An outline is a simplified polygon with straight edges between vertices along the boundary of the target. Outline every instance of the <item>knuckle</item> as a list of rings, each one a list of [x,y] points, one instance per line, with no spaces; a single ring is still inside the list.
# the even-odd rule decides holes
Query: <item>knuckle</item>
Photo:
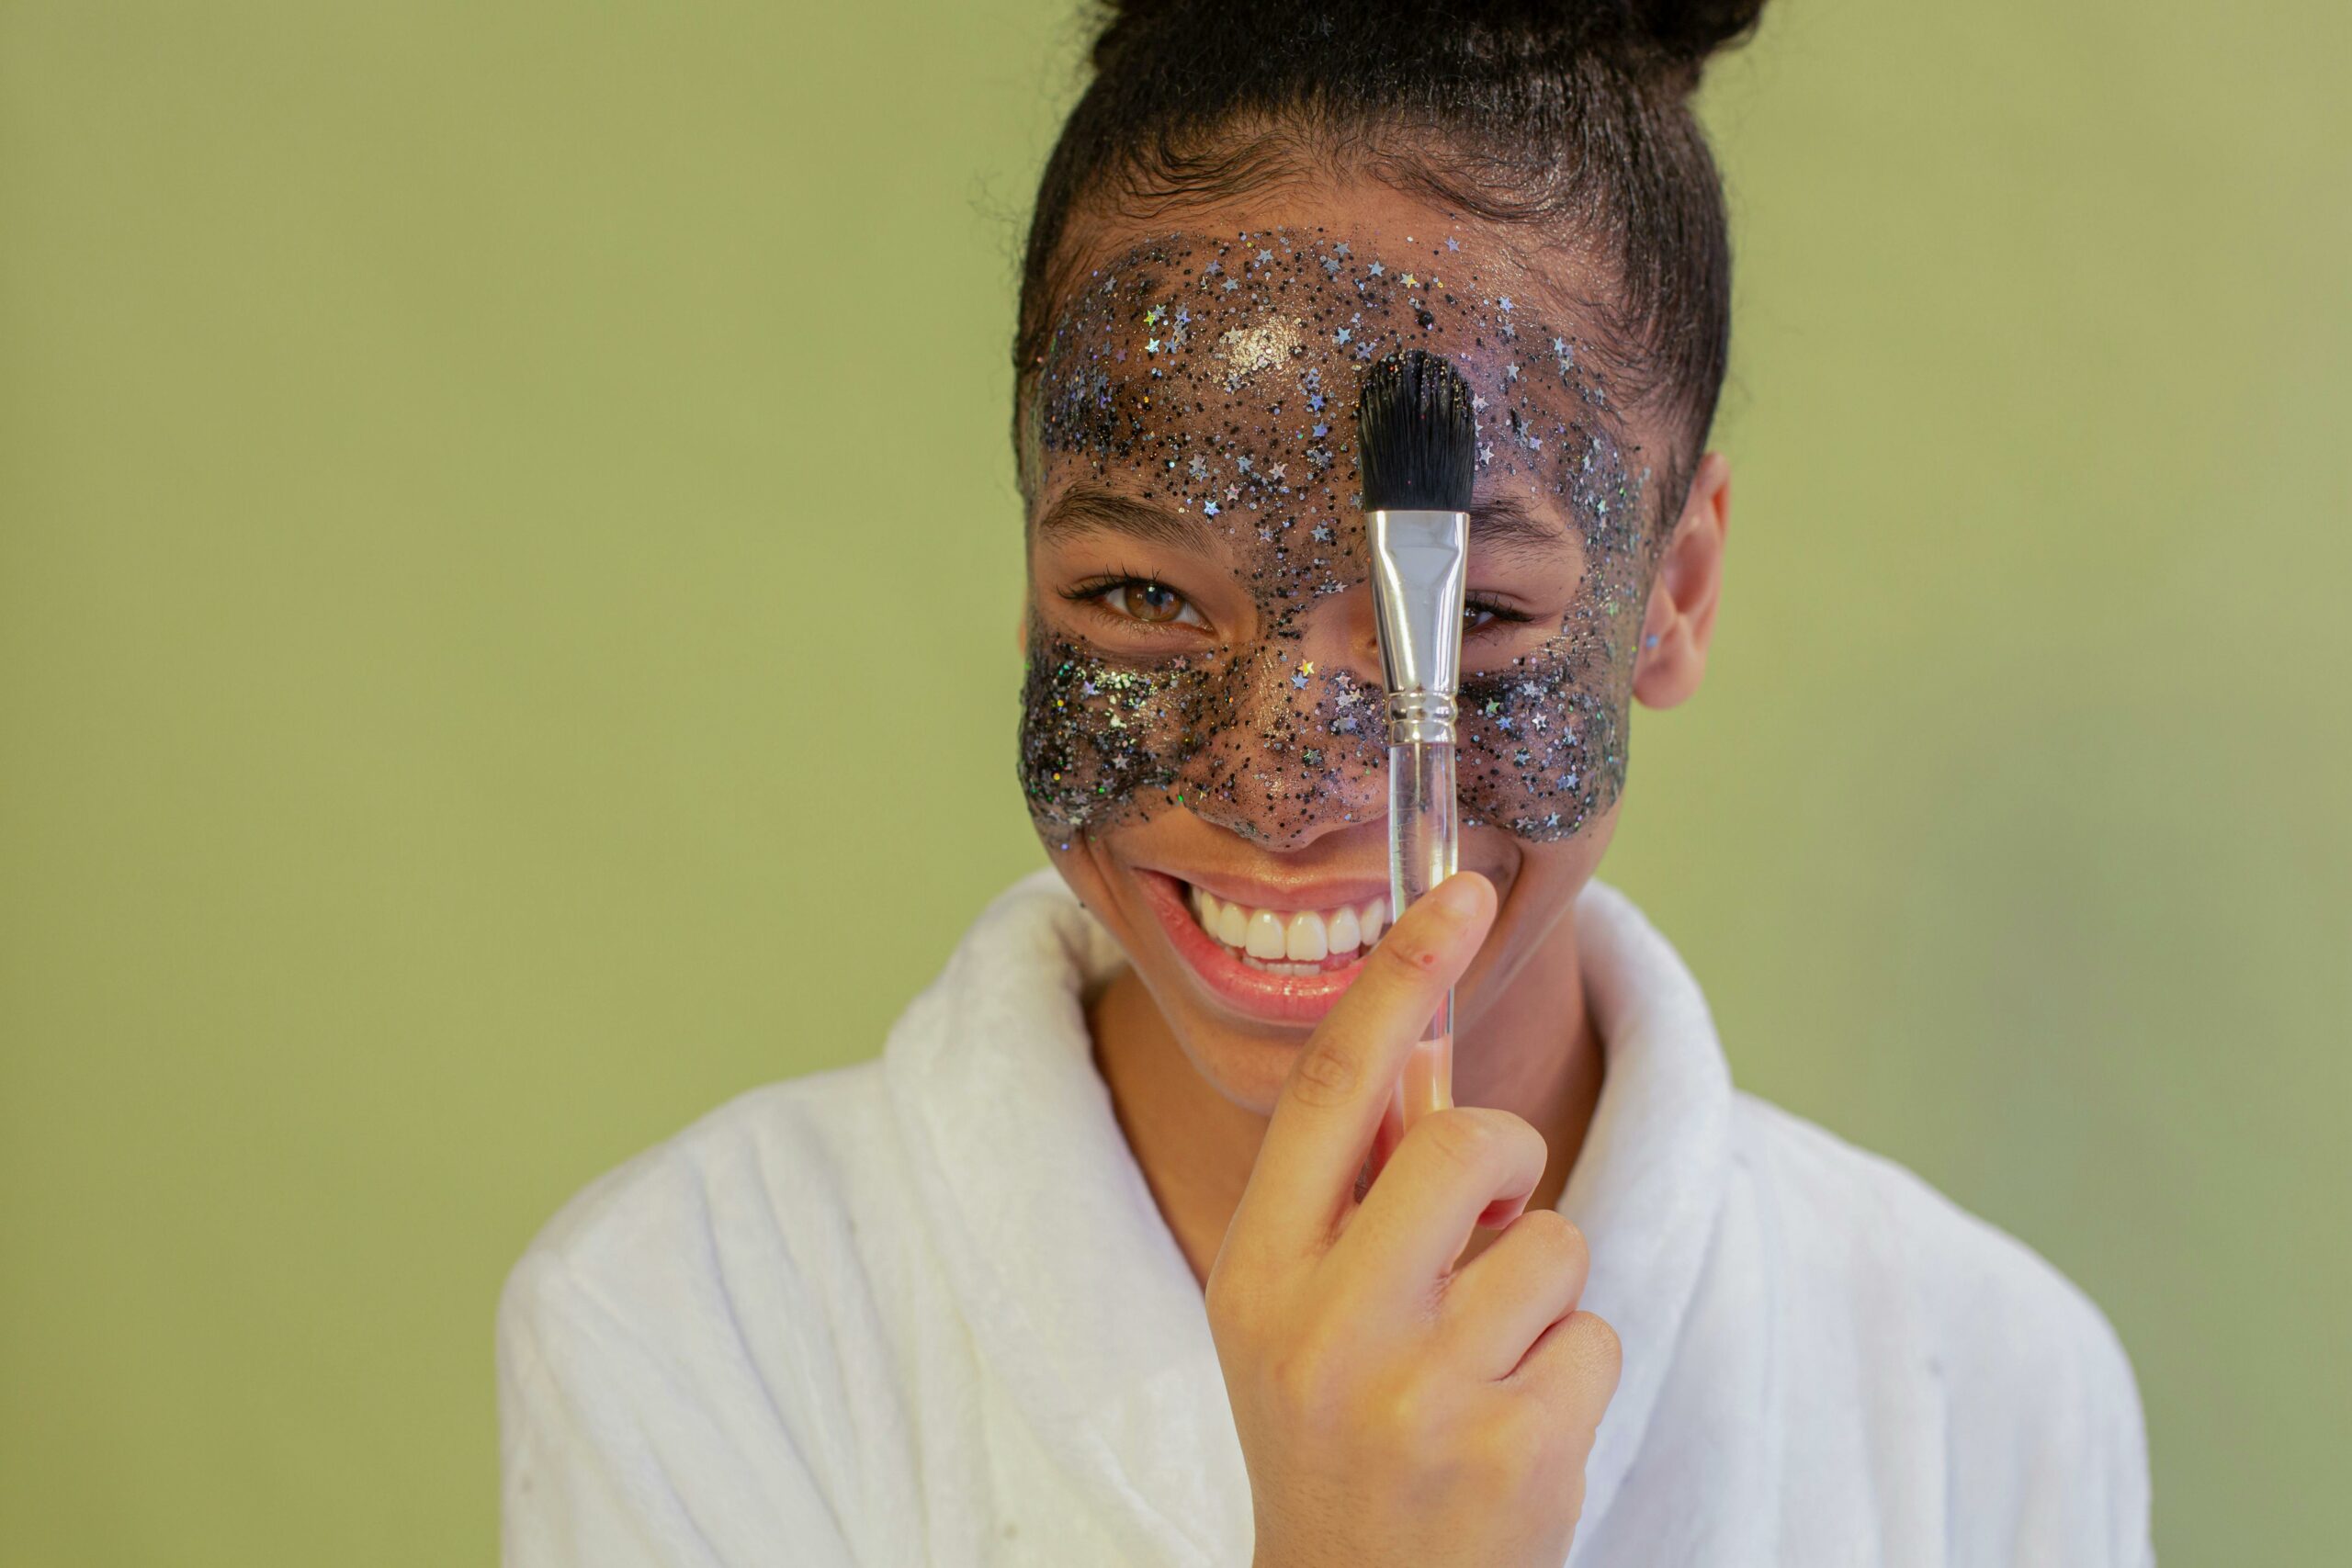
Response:
[[[1372,1401],[1378,1423],[1386,1437],[1416,1446],[1442,1435],[1447,1425],[1438,1391],[1425,1379],[1406,1377],[1380,1388]]]
[[[1492,1158],[1499,1147],[1503,1134],[1492,1117],[1473,1107],[1452,1107],[1424,1114],[1407,1135],[1407,1142],[1417,1140],[1453,1167],[1466,1170],[1479,1169]]]
[[[1453,1106],[1424,1115],[1406,1136],[1424,1138],[1437,1153],[1463,1169],[1485,1169],[1517,1159],[1535,1161],[1539,1168],[1547,1153],[1543,1135],[1522,1118],[1506,1111],[1478,1106]]]
[[[1362,1064],[1342,1040],[1333,1035],[1317,1035],[1306,1049],[1294,1067],[1291,1091],[1295,1098],[1307,1104],[1327,1109],[1345,1103],[1351,1098],[1364,1077]]]
[[[1538,1411],[1509,1411],[1479,1424],[1467,1439],[1475,1468],[1498,1498],[1516,1496],[1539,1467],[1540,1457],[1547,1450],[1545,1420]]]
[[[1526,1211],[1508,1227],[1508,1234],[1516,1233],[1523,1236],[1522,1244],[1537,1251],[1546,1268],[1555,1271],[1567,1272],[1584,1269],[1589,1261],[1589,1248],[1579,1227],[1555,1210],[1537,1209]]]
[[[1514,1113],[1499,1111],[1496,1113],[1502,1121],[1502,1134],[1508,1145],[1515,1145],[1515,1152],[1523,1159],[1532,1163],[1539,1172],[1549,1160],[1549,1148],[1543,1134],[1529,1122]]]

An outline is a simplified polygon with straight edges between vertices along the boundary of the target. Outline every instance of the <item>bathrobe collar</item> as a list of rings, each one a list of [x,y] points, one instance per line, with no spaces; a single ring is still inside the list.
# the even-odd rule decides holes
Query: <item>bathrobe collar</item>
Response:
[[[1148,1190],[1092,1062],[1080,997],[1125,961],[1117,943],[1048,867],[1019,881],[982,913],[935,982],[905,1012],[885,1045],[884,1070],[937,1250],[985,1365],[1138,1562],[1246,1562],[1252,1534],[1248,1481],[1198,1283]],[[1593,879],[1576,903],[1581,966],[1606,1062],[1603,1088],[1588,1135],[1558,1205],[1587,1235],[1593,1265],[1582,1303],[1618,1329],[1623,1369],[1587,1468],[1586,1530],[1605,1515],[1639,1447],[1682,1328],[1729,1176],[1730,1075],[1702,992],[1679,957],[1623,894]]]

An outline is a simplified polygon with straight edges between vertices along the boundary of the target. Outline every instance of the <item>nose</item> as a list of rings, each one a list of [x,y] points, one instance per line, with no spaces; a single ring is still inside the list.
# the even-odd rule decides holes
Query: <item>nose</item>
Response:
[[[1197,816],[1271,852],[1295,852],[1329,834],[1383,818],[1386,809],[1385,700],[1368,593],[1360,606],[1340,604],[1354,593],[1337,594],[1304,622],[1295,637],[1264,641],[1229,669],[1217,726],[1185,767],[1185,803]]]

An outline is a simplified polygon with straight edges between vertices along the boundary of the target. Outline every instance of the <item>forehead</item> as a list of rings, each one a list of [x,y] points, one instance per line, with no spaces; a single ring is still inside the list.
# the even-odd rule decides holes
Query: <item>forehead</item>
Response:
[[[1471,384],[1479,434],[1476,472],[1482,495],[1516,491],[1573,522],[1591,544],[1595,530],[1632,525],[1623,463],[1626,427],[1591,333],[1515,258],[1441,219],[1405,233],[1283,226],[1216,233],[1180,231],[1139,238],[1098,261],[1067,287],[1040,352],[1023,437],[1039,510],[1050,508],[1057,492],[1089,479],[1205,518],[1351,511],[1357,505],[1354,414],[1362,378],[1384,355],[1414,346],[1447,355]]]

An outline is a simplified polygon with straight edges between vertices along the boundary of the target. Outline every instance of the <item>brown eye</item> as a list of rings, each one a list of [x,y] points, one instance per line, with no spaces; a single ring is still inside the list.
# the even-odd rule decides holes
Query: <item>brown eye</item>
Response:
[[[1135,581],[1114,586],[1102,595],[1107,605],[1117,613],[1148,624],[1204,624],[1197,613],[1181,594],[1156,582]]]

